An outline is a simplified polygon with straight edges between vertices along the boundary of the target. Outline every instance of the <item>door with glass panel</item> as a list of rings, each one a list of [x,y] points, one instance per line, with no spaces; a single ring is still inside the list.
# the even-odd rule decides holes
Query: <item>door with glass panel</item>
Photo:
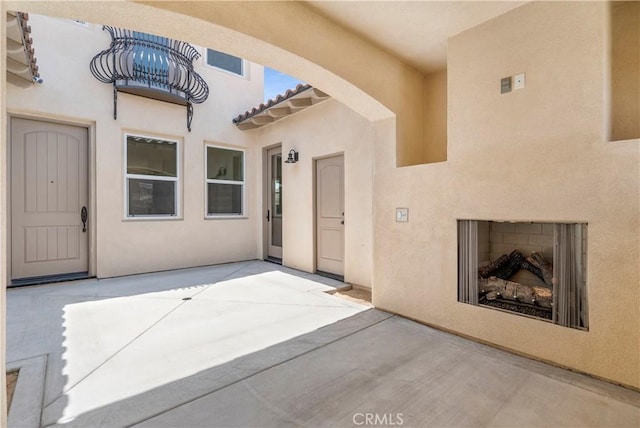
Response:
[[[282,150],[280,146],[267,151],[267,175],[268,179],[267,196],[267,210],[266,217],[267,239],[268,243],[267,254],[268,258],[273,258],[282,259],[282,194]]]

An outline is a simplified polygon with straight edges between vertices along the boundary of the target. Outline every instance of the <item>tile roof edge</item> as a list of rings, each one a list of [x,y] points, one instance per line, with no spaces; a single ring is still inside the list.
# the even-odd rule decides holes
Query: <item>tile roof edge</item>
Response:
[[[233,124],[237,124],[249,119],[254,116],[265,111],[270,108],[293,97],[294,96],[313,88],[313,86],[306,84],[299,84],[293,89],[288,89],[284,94],[280,94],[264,103],[261,103],[259,106],[247,111],[244,113],[239,115],[232,120]]]

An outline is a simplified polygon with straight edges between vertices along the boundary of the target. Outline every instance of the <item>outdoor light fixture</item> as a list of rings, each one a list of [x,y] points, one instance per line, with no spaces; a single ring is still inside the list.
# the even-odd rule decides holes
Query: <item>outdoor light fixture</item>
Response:
[[[288,156],[286,160],[285,159],[285,163],[290,163],[290,164],[298,162],[299,158],[299,154],[295,149],[291,149],[288,153]]]

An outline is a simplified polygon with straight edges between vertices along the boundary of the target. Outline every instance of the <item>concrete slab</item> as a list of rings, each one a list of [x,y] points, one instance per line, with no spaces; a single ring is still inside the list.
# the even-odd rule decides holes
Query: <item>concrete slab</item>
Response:
[[[234,426],[358,426],[362,425],[445,426],[640,426],[640,397],[638,393],[472,342],[326,293],[345,284],[268,263],[256,261],[98,281],[87,281],[8,291],[7,341],[8,355],[21,358],[47,354],[47,369],[42,426],[76,427],[164,426],[173,427]]]
[[[481,352],[473,353],[468,349],[485,347],[394,316],[381,322],[280,365],[274,367],[136,425],[142,427],[199,427],[203,426],[244,427],[328,426],[335,427],[364,425],[368,417],[372,421],[369,425],[424,427],[463,426],[485,427],[494,426],[637,426],[640,422],[640,400],[635,405],[619,401],[603,393],[580,388],[580,375],[575,374],[571,385],[526,369],[526,360],[498,351],[498,356],[509,355],[505,362]],[[638,393],[627,391],[636,400]],[[510,362],[518,359],[524,360],[515,365]]]
[[[323,291],[336,290],[322,278],[261,262],[256,261],[96,281],[85,281],[9,290],[8,353],[13,357],[22,357],[31,353],[47,354],[49,359],[44,398],[43,425],[74,420],[84,414],[116,403],[286,341],[366,310],[363,306],[331,297]],[[233,370],[234,376],[246,376],[246,369],[238,367]]]

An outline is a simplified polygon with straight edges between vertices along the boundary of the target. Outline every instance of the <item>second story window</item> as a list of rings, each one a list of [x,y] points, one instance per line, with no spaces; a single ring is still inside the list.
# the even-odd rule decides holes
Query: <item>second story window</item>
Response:
[[[245,68],[243,59],[238,57],[221,52],[211,49],[207,49],[206,56],[206,61],[207,65],[218,68],[243,77],[245,76]]]
[[[91,73],[101,82],[113,85],[114,102],[113,103],[114,119],[117,119],[117,93],[122,92],[170,103],[186,106],[187,112],[187,128],[190,132],[193,115],[193,104],[203,103],[208,97],[209,93],[208,85],[200,75],[194,71],[193,62],[201,56],[197,49],[188,43],[150,34],[107,26],[102,27],[111,35],[112,41],[109,48],[98,53],[90,62]]]

